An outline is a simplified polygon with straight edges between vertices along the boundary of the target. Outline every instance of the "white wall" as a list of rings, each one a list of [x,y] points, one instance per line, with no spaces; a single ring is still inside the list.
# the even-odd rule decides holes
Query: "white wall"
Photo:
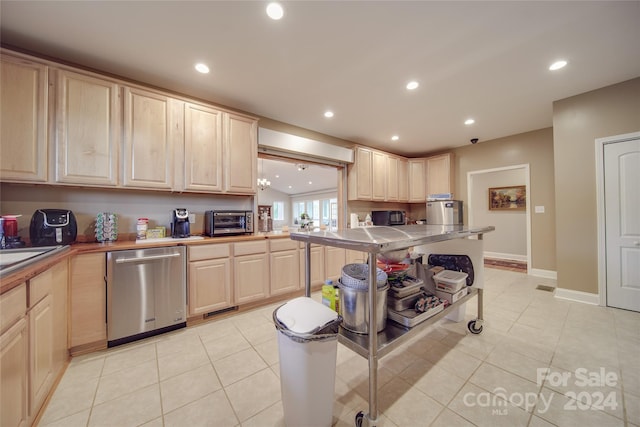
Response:
[[[495,226],[495,231],[484,235],[484,250],[487,255],[510,259],[526,260],[527,253],[526,220],[526,211],[490,211],[488,204],[488,189],[492,187],[503,187],[519,185],[525,185],[526,177],[524,169],[513,169],[509,170],[472,174],[472,193],[470,202],[472,207],[472,216],[469,220],[471,226],[490,225]],[[529,194],[527,194],[527,203],[529,203]]]

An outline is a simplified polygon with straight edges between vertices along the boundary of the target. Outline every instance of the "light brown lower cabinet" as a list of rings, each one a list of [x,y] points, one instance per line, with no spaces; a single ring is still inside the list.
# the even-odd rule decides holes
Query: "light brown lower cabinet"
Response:
[[[17,427],[27,425],[27,419],[28,387],[27,383],[28,375],[28,350],[27,321],[24,317],[0,336],[0,425],[4,427]]]
[[[104,253],[89,253],[74,256],[71,260],[70,281],[71,303],[70,342],[70,348],[72,355],[78,347],[82,346],[86,347],[95,344],[99,346],[101,344],[106,345],[107,336],[106,321],[106,289],[105,285],[106,269],[106,259]]]
[[[233,273],[234,293],[234,303],[239,304],[258,301],[269,297],[269,256],[267,252],[267,242],[266,241],[255,241],[234,243]]]
[[[325,248],[322,246],[311,245],[310,254],[310,278],[312,291],[321,287],[325,281],[325,256],[324,254]],[[304,244],[300,244],[301,248],[300,253],[300,288],[305,289],[306,271],[306,266]]]
[[[231,263],[229,244],[211,244],[213,245],[194,246],[188,248],[189,258],[188,281],[188,311],[190,316],[200,315],[224,309],[233,306]]]
[[[325,277],[336,282],[340,278],[342,273],[342,269],[345,264],[346,256],[346,250],[343,248],[338,248],[326,246],[325,249]]]
[[[65,260],[1,296],[0,300],[3,333],[0,337],[0,425],[13,427],[31,424],[35,419],[56,379],[61,373],[68,359],[67,342],[67,305],[68,265]]]

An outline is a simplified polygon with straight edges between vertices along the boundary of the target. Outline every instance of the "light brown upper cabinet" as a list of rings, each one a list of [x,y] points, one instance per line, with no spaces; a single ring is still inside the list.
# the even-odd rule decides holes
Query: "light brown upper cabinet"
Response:
[[[387,154],[376,151],[373,151],[372,164],[372,200],[377,201],[386,201],[387,183]]]
[[[408,193],[407,184],[407,159],[394,155],[360,146],[355,146],[355,162],[348,166],[348,200],[366,200],[379,201],[406,202]]]
[[[425,202],[426,200],[425,166],[425,159],[408,159],[408,165],[409,195],[408,200],[410,203],[421,202]]]
[[[145,188],[171,190],[173,186],[174,160],[174,139],[182,137],[182,126],[178,120],[183,116],[173,111],[180,108],[173,99],[162,94],[135,88],[124,87],[124,183],[124,187]]]
[[[431,194],[452,193],[454,190],[454,176],[453,172],[454,168],[454,153],[446,153],[444,154],[430,157],[426,159],[426,192],[427,196]]]
[[[219,192],[223,190],[222,175],[223,166],[222,141],[222,133],[223,113],[216,109],[196,104],[186,103],[184,111],[185,115],[184,133],[185,131],[184,150],[184,190]]]
[[[257,120],[249,117],[231,113],[225,113],[224,126],[224,141],[225,175],[225,187],[227,192],[243,194],[255,194],[257,183]]]
[[[433,156],[427,158],[409,159],[409,202],[425,202],[429,194],[450,193],[454,191],[454,174],[453,153],[444,153],[444,154]]]
[[[409,197],[409,192],[408,169],[408,160],[403,158],[399,158],[398,163],[398,200],[401,202],[407,202]]]
[[[3,154],[0,158],[0,179],[4,181],[19,182],[47,182],[47,163],[48,135],[47,131],[48,109],[48,76],[49,68],[44,64],[8,55],[2,54],[0,58],[0,123],[0,150]]]
[[[372,162],[373,154],[371,150],[363,147],[355,147],[355,163],[348,165],[348,200],[372,200]]]
[[[56,104],[56,131],[57,135],[56,148],[55,182],[64,183],[112,187],[118,185],[118,149],[120,141],[120,105],[119,86],[113,82],[65,70],[57,70]]]

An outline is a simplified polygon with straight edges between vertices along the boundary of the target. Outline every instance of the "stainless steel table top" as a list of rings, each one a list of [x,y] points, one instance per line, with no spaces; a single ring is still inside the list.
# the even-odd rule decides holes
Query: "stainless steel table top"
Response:
[[[372,253],[378,253],[420,245],[483,234],[495,230],[494,226],[469,227],[464,225],[407,225],[403,226],[377,226],[336,230],[318,230],[303,232],[294,232],[290,234],[290,239],[310,243],[343,248]]]

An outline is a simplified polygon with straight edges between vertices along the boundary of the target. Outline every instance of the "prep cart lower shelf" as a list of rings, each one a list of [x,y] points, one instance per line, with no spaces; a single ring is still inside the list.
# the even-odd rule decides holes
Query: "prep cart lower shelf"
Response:
[[[406,328],[392,321],[387,320],[385,329],[377,334],[377,356],[382,357],[412,338],[415,335],[450,313],[452,309],[456,308],[483,290],[470,287],[467,295],[449,306],[442,311],[432,316],[411,328]],[[339,342],[365,358],[369,358],[369,335],[354,333],[342,327],[341,326],[338,337]]]

